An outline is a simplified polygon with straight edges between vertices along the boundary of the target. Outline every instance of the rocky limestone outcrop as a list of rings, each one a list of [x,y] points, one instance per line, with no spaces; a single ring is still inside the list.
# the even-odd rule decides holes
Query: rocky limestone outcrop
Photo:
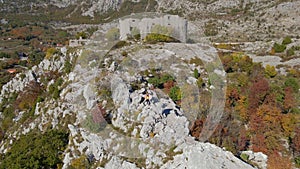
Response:
[[[245,151],[244,151],[240,154],[242,155],[246,155],[247,159],[244,159],[248,161],[249,161],[254,164],[256,164],[259,168],[263,169],[267,169],[267,164],[268,156],[264,154],[261,152]]]
[[[176,151],[182,151],[182,154],[179,154],[174,157],[174,160],[168,162],[161,167],[163,169],[187,168],[192,169],[200,169],[198,168],[209,169],[221,168],[232,169],[241,169],[239,168],[248,169],[252,169],[254,168],[247,164],[242,162],[234,156],[231,152],[225,151],[219,147],[209,143],[204,143],[192,141],[191,142],[182,144],[180,147],[176,148],[175,152]]]
[[[118,69],[117,65],[115,69],[109,69],[110,64],[102,68],[90,67],[89,61],[79,61],[69,75],[64,76],[67,85],[62,89],[59,100],[48,99],[36,105],[35,114],[37,116],[28,126],[21,126],[19,130],[14,134],[8,135],[9,140],[15,140],[21,133],[25,134],[31,130],[37,128],[42,131],[46,130],[48,127],[55,128],[62,126],[66,127],[70,132],[69,143],[64,153],[63,168],[67,168],[71,165],[71,161],[83,155],[95,162],[103,162],[104,168],[127,168],[131,169],[142,168],[200,168],[252,168],[251,166],[241,161],[231,153],[208,143],[200,143],[190,136],[188,127],[190,123],[183,110],[177,106],[168,96],[163,96],[159,90],[154,89],[148,84],[141,84],[141,88],[133,90],[130,82],[142,81],[137,73],[129,73],[127,64],[122,64],[122,69]],[[189,51],[184,48],[184,44],[176,44],[172,47],[169,43],[164,46],[153,45],[152,50],[143,48],[135,53],[136,55],[132,57],[136,63],[142,63],[137,72],[145,70],[146,66],[142,61],[148,59],[161,63],[167,62],[171,58],[176,58],[180,59],[186,57],[193,58],[185,55],[191,55],[195,56],[193,52]],[[44,61],[34,69],[39,77],[43,74],[43,70],[48,71],[54,70],[62,71],[63,60],[58,59],[56,64],[49,61]],[[198,44],[188,46],[191,48],[195,48],[196,52],[206,61],[210,61],[217,52],[210,47]],[[182,73],[183,65],[178,62],[173,61],[167,64],[176,77]],[[146,103],[140,103],[146,89],[151,94],[150,104]],[[101,85],[105,83],[109,87],[103,92],[110,93],[109,98],[102,98],[98,92],[105,89]],[[103,120],[106,113],[111,115],[111,124],[107,121]],[[2,144],[0,151],[5,153],[7,147]],[[88,127],[91,123],[94,127],[99,127],[94,130]],[[94,109],[101,104],[101,106],[94,114]],[[116,60],[122,56],[113,54]],[[113,108],[105,110],[109,105],[113,105]],[[182,84],[187,80],[183,77]],[[95,115],[103,117],[96,119]],[[76,52],[80,55],[84,52]],[[100,119],[99,124],[95,122]],[[191,70],[186,70],[187,74]],[[183,67],[189,69],[189,66]]]
[[[121,69],[110,69],[111,63],[101,69],[93,69],[86,67],[79,63],[69,75],[70,84],[62,91],[64,98],[69,105],[68,109],[72,112],[76,112],[76,122],[68,127],[72,135],[68,149],[69,152],[65,154],[63,168],[67,168],[70,164],[72,160],[78,157],[74,152],[77,151],[88,156],[92,155],[92,157],[98,161],[107,161],[103,168],[152,168],[156,167],[165,168],[223,168],[252,168],[251,166],[241,161],[231,153],[208,143],[201,143],[194,140],[189,134],[189,122],[184,113],[171,99],[166,96],[162,97],[157,90],[150,89],[147,84],[141,84],[143,87],[137,90],[132,90],[131,82],[141,81],[141,75],[128,73],[130,69],[126,63],[123,64]],[[174,44],[175,46],[169,44],[165,44],[164,49],[158,49],[162,47],[154,45],[152,50],[145,49],[136,52],[136,55],[132,56],[135,62],[142,65],[137,68],[144,71],[147,66],[142,64],[147,59],[156,58],[158,62],[165,62],[164,60],[174,57],[180,58],[194,56],[193,52],[186,50],[182,44]],[[106,112],[111,114],[111,125],[104,121],[102,127],[97,133],[84,126],[87,117],[99,103],[105,108],[109,104],[114,104],[114,109]],[[216,51],[211,48],[195,44],[188,47],[195,48],[200,57],[209,62],[215,54]],[[98,84],[106,84],[107,88],[104,90],[110,90],[111,94],[111,101],[101,98],[95,93],[104,88],[98,88]],[[140,103],[146,89],[151,96],[150,103]],[[171,70],[180,75],[178,62],[171,62]],[[121,56],[113,53],[113,58],[116,59]],[[144,163],[136,165],[141,158]]]

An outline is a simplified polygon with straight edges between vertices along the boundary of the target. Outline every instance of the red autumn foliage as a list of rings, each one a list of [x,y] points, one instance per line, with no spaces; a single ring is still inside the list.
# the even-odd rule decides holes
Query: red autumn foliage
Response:
[[[250,86],[249,101],[249,107],[248,107],[250,114],[256,113],[255,112],[257,108],[258,108],[260,104],[262,104],[269,90],[269,84],[267,80],[263,77],[259,76],[254,79],[254,80],[251,87]]]
[[[195,120],[193,124],[190,128],[191,135],[196,138],[199,138],[200,134],[204,124],[204,119],[199,119]]]
[[[238,90],[235,88],[230,88],[232,89],[228,89],[226,99],[226,107],[234,107],[239,99],[240,99],[240,95]]]
[[[239,132],[238,146],[238,150],[240,151],[244,151],[247,150],[247,149],[249,145],[250,139],[248,135],[247,134],[247,129],[246,131],[245,127],[241,127],[240,131]]]
[[[300,155],[300,127],[297,127],[295,130],[295,135],[292,140],[292,148],[295,155]]]
[[[174,88],[175,82],[172,80],[170,80],[166,82],[163,84],[164,89],[166,93],[170,93],[170,90],[173,86]]]
[[[252,139],[252,150],[255,152],[261,152],[266,153],[268,152],[267,148],[266,148],[265,137],[263,133],[261,133],[254,135],[254,137]]]
[[[281,155],[277,152],[275,152],[271,154],[268,157],[267,165],[267,169],[291,169],[292,167],[291,161],[289,157],[285,157]]]
[[[21,39],[26,39],[24,38],[30,34],[30,31],[28,27],[19,27],[21,28],[16,28],[11,31],[10,33],[16,38]]]

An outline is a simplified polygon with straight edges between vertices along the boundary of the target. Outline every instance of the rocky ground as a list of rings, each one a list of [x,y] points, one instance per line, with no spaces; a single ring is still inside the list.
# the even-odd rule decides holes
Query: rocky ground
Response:
[[[25,73],[25,78],[21,78],[18,74],[14,79],[3,87],[1,93],[1,99],[8,97],[9,93],[20,92],[31,80],[41,81],[41,77],[48,71],[63,71],[65,59],[78,60],[72,72],[63,76],[64,84],[58,100],[47,98],[42,102],[38,103],[35,110],[35,119],[27,124],[19,124],[18,119],[22,117],[22,112],[18,112],[15,122],[19,129],[8,135],[6,139],[1,142],[1,153],[5,153],[16,138],[36,128],[42,131],[52,128],[66,127],[70,132],[69,143],[64,153],[63,168],[68,168],[72,160],[84,155],[93,160],[95,165],[99,168],[187,168],[252,168],[251,166],[241,161],[231,153],[212,144],[199,142],[189,135],[190,119],[195,117],[183,108],[179,108],[161,89],[155,89],[142,80],[142,72],[150,68],[166,68],[165,72],[169,72],[179,80],[177,84],[195,86],[195,80],[192,74],[195,67],[204,74],[205,66],[192,64],[183,61],[198,57],[208,63],[213,62],[217,51],[208,45],[198,44],[184,45],[186,44],[164,44],[148,45],[132,42],[132,45],[112,50],[107,55],[107,50],[99,45],[97,50],[93,50],[96,44],[89,44],[80,49],[69,51],[65,48],[61,49],[60,57],[54,57],[50,59],[46,59],[38,65]],[[139,103],[143,92],[147,89],[151,96],[150,105]],[[121,54],[123,50],[127,50],[127,57]],[[138,84],[138,88],[131,85],[135,83]],[[216,67],[214,72],[218,72],[218,67]],[[51,86],[51,81],[46,85]],[[197,51],[191,50],[194,47]]]

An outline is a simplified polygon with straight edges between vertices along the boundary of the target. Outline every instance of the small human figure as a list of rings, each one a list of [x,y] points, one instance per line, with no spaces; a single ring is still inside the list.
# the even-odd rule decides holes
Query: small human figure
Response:
[[[145,91],[147,92],[143,93],[145,95],[142,96],[140,101],[139,104],[143,103],[144,106],[145,104],[145,103],[149,105],[152,103],[150,101],[151,97],[149,93],[150,92]]]
[[[147,92],[145,96],[145,101],[149,106],[150,104],[150,96],[148,92]]]

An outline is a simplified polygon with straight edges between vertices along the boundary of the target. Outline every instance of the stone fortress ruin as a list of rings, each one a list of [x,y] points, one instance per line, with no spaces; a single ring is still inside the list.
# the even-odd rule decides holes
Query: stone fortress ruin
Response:
[[[132,14],[132,15],[125,18],[121,18],[119,21],[120,37],[121,40],[124,40],[128,38],[128,36],[132,36],[137,33],[133,30],[139,30],[140,35],[141,39],[144,39],[147,35],[147,34],[151,33],[151,29],[156,25],[159,25],[167,28],[171,28],[172,30],[172,34],[168,36],[170,36],[184,43],[186,43],[187,39],[187,25],[188,23],[186,19],[182,18],[177,15],[154,15],[136,14]]]

